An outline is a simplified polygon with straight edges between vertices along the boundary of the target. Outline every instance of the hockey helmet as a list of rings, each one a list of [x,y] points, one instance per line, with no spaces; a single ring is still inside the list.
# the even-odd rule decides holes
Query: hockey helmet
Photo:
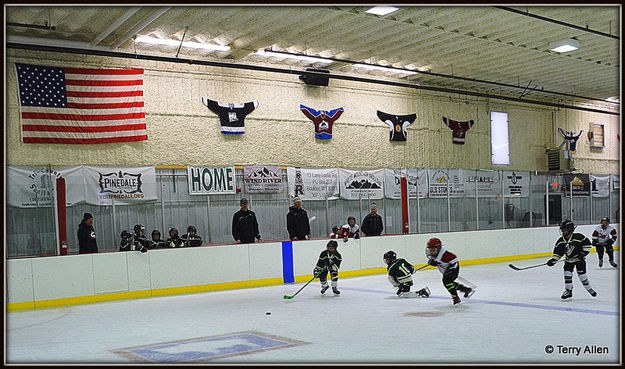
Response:
[[[151,234],[152,239],[154,240],[154,236],[157,235],[158,235],[159,240],[161,236],[161,234],[159,230],[153,230]]]
[[[194,232],[192,233],[197,233],[197,230],[195,226],[190,225],[189,227],[188,225],[187,232],[189,233]]]
[[[565,229],[570,233],[572,233],[576,227],[574,223],[570,220],[566,219],[559,225],[560,230]]]
[[[133,236],[127,230],[123,230],[121,233],[121,238],[123,239],[127,239]]]
[[[145,226],[144,226],[141,224],[136,224],[133,229],[135,233],[135,234],[139,235],[140,234],[144,234]]]
[[[391,251],[387,251],[383,256],[383,260],[384,260],[386,264],[390,264],[393,261],[397,259],[396,254],[394,251],[390,250]]]
[[[178,233],[179,233],[177,229],[172,227],[172,228],[169,229],[168,232],[171,238],[172,237],[173,237],[172,233],[173,231],[174,235],[178,235]]]
[[[351,220],[353,220],[355,224],[356,219],[354,218],[356,217],[351,216],[350,215],[347,219],[348,224],[352,225],[350,223]]]
[[[425,247],[430,248],[434,248],[439,249],[442,247],[442,243],[441,240],[435,237],[428,239],[427,246]]]
[[[610,218],[608,217],[602,217],[601,220],[601,222],[606,221],[609,225],[610,221]]]
[[[329,240],[327,244],[327,248],[333,247],[336,248],[338,247],[338,245],[337,241],[333,240]]]

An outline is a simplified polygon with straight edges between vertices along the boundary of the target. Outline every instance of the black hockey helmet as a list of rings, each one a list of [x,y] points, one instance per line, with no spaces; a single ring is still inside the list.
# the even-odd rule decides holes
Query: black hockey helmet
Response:
[[[576,227],[574,223],[570,220],[566,219],[560,224],[559,228],[560,230],[565,229],[567,229],[569,233],[572,233]]]
[[[168,230],[168,232],[170,237],[173,237],[172,233],[173,231],[175,235],[178,235],[179,232],[178,231],[176,228],[173,227]]]
[[[340,228],[341,227],[339,227],[336,225],[335,224],[332,228],[333,233],[338,233],[338,232]]]
[[[122,239],[126,239],[132,237],[132,234],[126,230],[123,230],[121,233],[121,237]]]
[[[187,229],[187,233],[194,232],[192,233],[197,233],[197,230],[195,226],[190,225]]]
[[[386,264],[389,264],[397,258],[396,254],[394,251],[390,250],[391,251],[387,251],[383,256],[384,261],[385,259]]]
[[[350,221],[350,220],[354,220],[354,222],[356,221],[355,217],[351,216],[350,215],[347,219],[348,225]]]
[[[338,246],[338,242],[334,240],[330,240],[330,242],[329,240],[326,246],[328,248],[332,247],[337,248]]]
[[[140,231],[143,235],[145,228],[146,227],[141,224],[136,224],[133,229],[135,233],[135,234],[139,234]]]
[[[155,237],[153,236],[158,235],[159,239],[161,236],[161,234],[159,230],[153,230],[151,234],[153,240],[154,238]]]

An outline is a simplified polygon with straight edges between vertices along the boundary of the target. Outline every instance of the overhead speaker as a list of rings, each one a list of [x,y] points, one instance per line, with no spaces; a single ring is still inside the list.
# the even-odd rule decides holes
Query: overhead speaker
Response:
[[[304,74],[299,76],[299,79],[307,85],[312,86],[328,86],[329,78],[327,77],[311,74]],[[321,73],[325,73],[329,74],[330,72],[329,70],[315,69],[311,68],[307,68],[306,71]]]

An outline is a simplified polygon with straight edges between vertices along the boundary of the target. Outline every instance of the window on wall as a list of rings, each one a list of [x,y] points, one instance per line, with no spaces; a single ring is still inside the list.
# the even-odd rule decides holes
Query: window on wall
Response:
[[[591,132],[590,137],[591,142],[590,140],[591,147],[595,147],[602,148],[605,146],[604,133],[604,124],[592,123],[591,122],[589,131]]]
[[[493,112],[490,113],[491,123],[491,160],[493,165],[509,165],[509,152],[508,129],[508,114],[503,112]]]

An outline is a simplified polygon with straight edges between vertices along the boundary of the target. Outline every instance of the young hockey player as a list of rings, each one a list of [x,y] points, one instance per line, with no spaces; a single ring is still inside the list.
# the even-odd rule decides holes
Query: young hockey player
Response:
[[[591,296],[595,297],[597,294],[591,287],[586,271],[586,266],[585,257],[590,251],[592,247],[589,239],[580,233],[574,233],[575,225],[571,220],[564,220],[560,226],[560,231],[562,235],[556,242],[554,249],[552,258],[545,263],[549,266],[553,266],[561,257],[565,255],[564,270],[565,290],[561,298],[563,301],[572,298],[572,293],[573,285],[572,281],[573,269],[577,268],[578,277]]]
[[[184,241],[180,238],[178,231],[176,228],[170,228],[168,232],[169,233],[169,237],[166,241],[167,247],[175,248],[178,247],[184,247],[185,245]]]
[[[603,267],[603,261],[604,247],[608,256],[610,265],[616,269],[617,265],[614,261],[614,256],[613,245],[617,238],[617,232],[610,224],[610,217],[602,217],[600,226],[597,226],[592,235],[592,244],[596,247],[599,263],[599,267]]]
[[[332,239],[337,239],[341,237],[340,230],[340,228],[336,225],[332,227],[332,232],[329,237]]]
[[[202,243],[202,238],[198,235],[197,234],[197,230],[195,226],[190,225],[187,229],[187,233],[182,235],[181,239],[186,247],[196,247],[201,245]]]
[[[150,249],[154,249],[163,248],[167,247],[166,241],[162,239],[161,238],[161,234],[159,230],[153,230],[151,234],[151,236]]]
[[[414,266],[402,258],[398,259],[395,252],[391,250],[387,252],[383,255],[383,259],[387,267],[389,281],[393,286],[398,288],[396,294],[401,297],[421,297],[428,298],[431,292],[427,286],[417,291],[410,292],[410,289],[413,284],[412,275],[415,271]]]
[[[341,230],[341,234],[343,239],[343,242],[347,242],[349,237],[350,238],[359,239],[360,237],[359,231],[359,227],[356,223],[355,217],[351,216],[350,215],[347,219],[348,223],[342,226]]]
[[[327,249],[321,252],[317,263],[313,271],[313,275],[319,277],[321,284],[321,294],[324,294],[329,287],[327,277],[328,272],[330,273],[332,290],[335,295],[339,295],[340,291],[337,289],[338,277],[338,273],[342,258],[340,254],[337,250],[338,244],[334,239],[327,242]]]
[[[425,252],[428,259],[428,264],[432,266],[437,266],[439,270],[443,275],[442,280],[443,284],[452,297],[453,304],[455,305],[461,302],[460,298],[456,292],[459,290],[464,293],[464,298],[470,298],[475,291],[475,287],[473,288],[465,286],[455,281],[459,275],[459,265],[457,256],[443,247],[440,239],[436,238],[430,238],[427,243]]]

